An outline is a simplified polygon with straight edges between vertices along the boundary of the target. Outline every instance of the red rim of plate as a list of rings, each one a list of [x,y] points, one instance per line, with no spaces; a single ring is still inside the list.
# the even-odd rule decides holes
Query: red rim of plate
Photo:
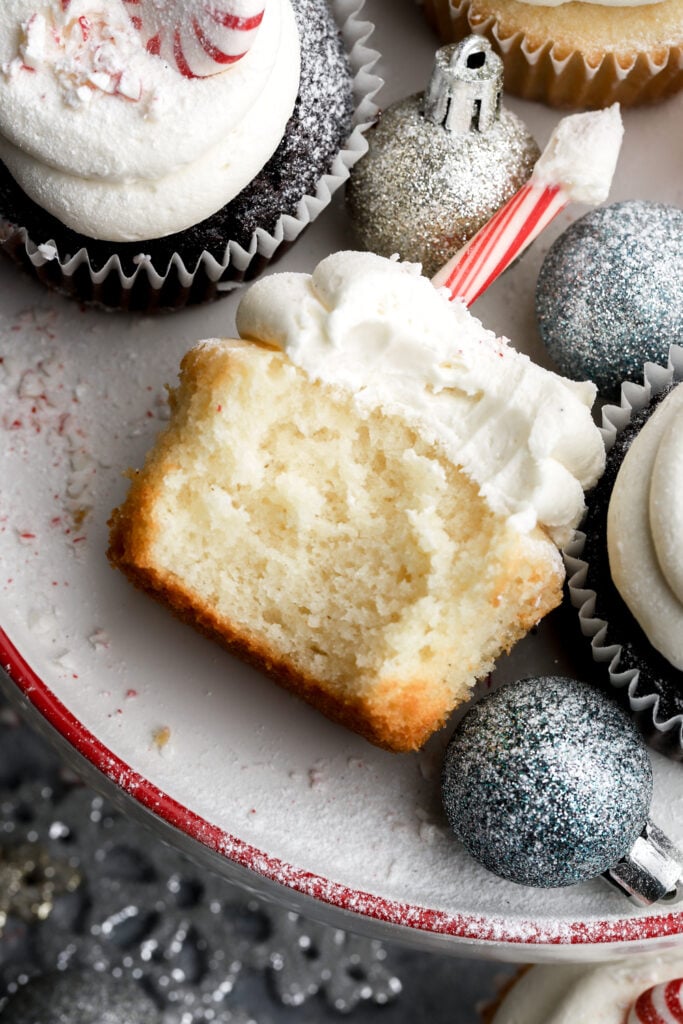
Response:
[[[188,836],[229,860],[267,878],[320,901],[385,923],[481,943],[532,945],[582,945],[619,943],[666,937],[683,933],[683,912],[613,920],[553,922],[518,921],[512,926],[506,920],[466,914],[456,915],[386,899],[342,885],[279,860],[212,824],[168,795],[138,773],[104,745],[72,714],[28,664],[4,631],[0,627],[0,663],[23,694],[52,727],[90,763],[141,805]]]

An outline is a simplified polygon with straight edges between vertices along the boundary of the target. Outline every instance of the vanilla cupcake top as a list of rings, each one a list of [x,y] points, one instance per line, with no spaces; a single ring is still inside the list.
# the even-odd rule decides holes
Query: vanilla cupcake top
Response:
[[[622,462],[611,496],[607,521],[607,536],[610,570],[615,584],[626,604],[652,644],[675,668],[683,669],[683,486],[683,385],[678,385],[661,403],[633,440]]]
[[[401,263],[367,253],[341,252],[324,259],[312,274],[275,274],[251,286],[238,308],[237,325],[241,337],[277,346],[312,378],[351,391],[361,412],[378,406],[407,418],[430,443],[437,443],[477,484],[493,510],[509,518],[514,527],[526,531],[542,524],[559,545],[567,541],[584,510],[583,489],[595,484],[604,467],[604,445],[590,413],[596,390],[592,384],[572,382],[542,368],[481,325],[461,303],[449,302],[445,289],[437,290],[415,264]]]
[[[245,56],[208,78],[192,78],[149,48],[123,0],[4,0],[0,6],[0,158],[29,197],[75,231],[104,240],[135,241],[174,233],[201,221],[225,205],[251,181],[277,148],[295,103],[299,80],[299,39],[290,0],[268,0],[262,21]]]
[[[652,5],[663,1],[661,0],[577,0],[581,3],[587,3],[607,7],[626,7]],[[520,0],[520,2],[536,6],[541,6],[556,7],[573,1],[571,0]]]

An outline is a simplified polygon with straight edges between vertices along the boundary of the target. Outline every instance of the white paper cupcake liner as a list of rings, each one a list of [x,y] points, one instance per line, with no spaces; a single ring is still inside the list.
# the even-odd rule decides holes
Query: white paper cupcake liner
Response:
[[[472,13],[470,0],[423,0],[431,21],[439,25],[442,36],[447,37],[444,27],[449,18],[455,32],[461,37],[464,32],[455,25],[468,26],[464,31],[489,36],[504,61],[506,90],[527,99],[565,108],[601,108],[618,101],[625,106],[655,101],[683,87],[683,48],[675,46],[658,46],[655,53],[641,53],[628,60],[608,51],[597,65],[590,64],[578,50],[566,55],[557,45],[546,42],[533,49],[523,31],[505,35],[494,15],[488,17]]]
[[[577,530],[574,541],[564,551],[570,600],[578,612],[581,631],[585,637],[590,638],[593,660],[607,670],[609,682],[632,712],[642,731],[657,749],[677,759],[683,759],[683,713],[667,719],[660,714],[660,698],[658,694],[637,695],[640,670],[622,667],[622,645],[606,642],[609,621],[595,615],[598,592],[585,586],[589,565],[582,557],[587,535]],[[644,367],[643,386],[629,381],[622,384],[620,405],[608,405],[603,408],[601,430],[607,451],[610,451],[618,435],[629,425],[634,414],[646,409],[653,398],[671,384],[683,381],[683,346],[671,345],[667,367],[647,362]]]
[[[255,229],[247,249],[233,240],[227,242],[222,260],[205,251],[193,267],[187,267],[179,252],[173,255],[165,268],[154,267],[151,259],[141,254],[133,274],[126,274],[118,255],[113,255],[99,270],[92,267],[86,246],[71,256],[61,257],[55,239],[36,246],[23,228],[0,221],[0,247],[46,284],[78,299],[114,308],[135,308],[149,312],[157,308],[177,308],[187,304],[208,301],[258,276],[271,260],[283,254],[328,205],[336,191],[345,183],[353,166],[368,150],[365,133],[373,124],[379,109],[373,100],[384,81],[372,71],[381,54],[367,45],[375,25],[360,18],[365,0],[330,0],[331,9],[340,29],[351,67],[354,106],[353,131],[335,158],[329,172],[319,177],[314,194],[304,195],[299,201],[295,215],[281,214],[272,233],[260,228]]]

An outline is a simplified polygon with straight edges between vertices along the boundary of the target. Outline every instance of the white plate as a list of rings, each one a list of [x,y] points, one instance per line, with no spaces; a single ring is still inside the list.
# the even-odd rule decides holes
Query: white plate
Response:
[[[99,770],[101,784],[111,779],[132,814],[144,806],[161,834],[235,879],[317,915],[418,944],[518,960],[603,958],[682,941],[683,912],[660,907],[638,912],[600,881],[562,890],[536,891],[506,883],[477,868],[448,834],[440,808],[438,778],[446,733],[433,739],[420,755],[391,756],[336,726],[171,617],[109,568],[105,556],[108,514],[125,494],[124,468],[139,465],[164,417],[164,383],[174,381],[181,354],[199,337],[232,334],[236,296],[205,308],[151,319],[89,311],[40,289],[8,263],[0,264],[2,485],[0,497],[0,654],[10,676],[9,688]],[[655,198],[682,203],[683,96],[661,106],[626,114],[627,136],[612,198]],[[378,23],[376,46],[385,53],[383,104],[425,87],[435,43],[413,3],[367,0],[368,15]],[[539,361],[546,361],[533,327],[533,289],[540,261],[551,239],[582,210],[572,208],[478,305],[477,315]],[[581,643],[577,629],[566,635],[562,615],[523,642],[499,669],[506,679],[545,671],[576,670],[569,651]],[[341,202],[337,200],[278,267],[309,270],[329,251],[353,245]],[[683,783],[680,766],[655,758],[654,818],[683,843]],[[559,115],[545,108],[509,101],[544,144]],[[157,730],[168,730],[165,746],[153,740]],[[74,510],[89,510],[80,524],[74,522]]]

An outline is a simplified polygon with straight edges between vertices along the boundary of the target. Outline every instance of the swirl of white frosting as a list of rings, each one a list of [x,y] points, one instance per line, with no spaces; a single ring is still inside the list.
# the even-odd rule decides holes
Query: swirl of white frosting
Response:
[[[513,986],[502,1002],[493,1019],[493,1024],[624,1024],[632,1005],[642,992],[654,986],[680,977],[683,972],[683,955],[679,952],[658,956],[649,956],[597,965],[536,966],[527,971]]]
[[[474,480],[494,511],[510,518],[520,531],[543,525],[558,543],[565,543],[584,510],[583,489],[595,483],[604,467],[604,446],[589,412],[596,393],[593,384],[570,382],[538,366],[482,326],[461,303],[449,303],[446,291],[435,289],[414,264],[400,263],[367,253],[341,252],[324,259],[311,274],[276,274],[252,286],[238,307],[237,324],[241,337],[279,346],[311,377],[351,391],[361,412],[378,406],[406,417],[427,440],[438,444]]]
[[[200,80],[187,79],[159,57],[146,51],[120,0],[72,0],[64,11],[60,0],[4,0],[0,7],[0,156],[26,194],[68,226],[90,237],[118,241],[150,239],[185,229],[217,211],[247,185],[276,150],[294,106],[299,84],[299,39],[290,0],[271,0],[253,45],[245,57],[220,75]]]
[[[683,452],[680,445],[683,432],[683,385],[679,385],[658,407],[634,439],[621,465],[612,493],[608,512],[607,535],[610,571],[621,596],[655,648],[676,668],[683,669]]]

